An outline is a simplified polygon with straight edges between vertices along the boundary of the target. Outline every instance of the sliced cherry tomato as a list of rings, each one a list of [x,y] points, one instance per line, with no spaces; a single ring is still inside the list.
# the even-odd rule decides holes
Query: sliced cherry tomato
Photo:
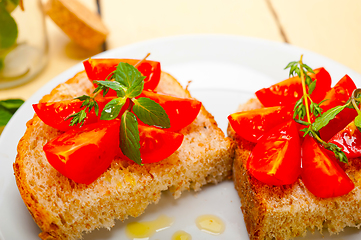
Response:
[[[238,135],[247,140],[252,142],[256,142],[266,133],[276,125],[291,120],[293,116],[293,106],[289,105],[285,106],[279,106],[264,108],[257,109],[235,113],[228,116],[228,119],[232,128],[236,131]]]
[[[138,125],[138,128],[140,136],[140,150],[142,162],[143,164],[158,162],[165,159],[174,153],[181,145],[183,141],[184,135],[179,133],[172,132],[160,129],[154,127]],[[124,159],[130,160],[119,150],[119,156]]]
[[[280,185],[291,184],[295,182],[301,173],[301,160],[300,156],[301,152],[299,136],[297,130],[296,123],[292,120],[281,124],[273,128],[261,138],[252,151],[247,163],[247,169],[254,177],[264,183],[272,185]]]
[[[313,194],[318,197],[325,198],[341,196],[348,193],[354,188],[354,184],[352,181],[342,169],[337,162],[336,158],[326,152],[329,151],[321,147],[311,136],[306,136],[302,145],[302,171],[301,176],[302,180],[309,191]]]
[[[320,106],[326,111],[338,105],[342,105],[346,103],[351,96],[353,92],[356,88],[356,86],[353,80],[347,75],[346,75],[342,78],[341,78],[331,90],[327,92],[324,98],[324,102]]]
[[[324,112],[330,109],[339,105],[344,105],[348,100],[351,97],[352,93],[356,88],[356,86],[352,79],[346,74],[342,79],[338,81],[334,87],[327,93],[325,97],[325,101],[320,105]],[[335,118],[330,121],[328,125],[323,128],[319,131],[321,137],[324,141],[328,141],[332,137],[338,132],[348,125],[357,116],[357,112],[354,109],[346,108],[338,114]]]
[[[354,121],[350,123],[343,129],[335,135],[329,140],[329,142],[335,144],[341,148],[348,158],[353,158],[360,157],[361,155],[361,133],[354,123]]]
[[[81,110],[82,101],[76,100],[64,100],[66,101],[52,102],[48,102],[33,104],[33,108],[40,119],[46,124],[52,127],[62,131],[66,131],[73,128],[79,128],[79,125],[70,126],[71,119],[66,119],[71,115]],[[99,108],[99,112],[97,117],[94,108],[89,112],[87,112],[87,117],[86,117],[83,125],[94,123],[99,121],[101,112],[105,105],[113,98],[99,98],[95,101],[97,101]]]
[[[283,106],[288,104],[292,104],[299,100],[303,96],[302,84],[301,79],[297,76],[285,80],[273,85],[270,87],[261,89],[256,92],[256,96],[265,107],[279,106]],[[312,92],[311,97],[313,101],[317,103],[321,101],[324,97],[327,91],[331,90],[331,78],[328,72],[323,68],[319,68],[314,70],[315,74],[309,74],[313,80],[317,78],[316,86],[315,90]]]
[[[120,120],[114,120],[112,121],[102,121],[85,126],[79,129],[73,129],[66,132],[45,144],[43,148],[49,163],[62,174],[67,177],[78,183],[90,184],[98,178],[107,169],[119,150],[119,132]]]
[[[322,67],[320,68],[314,69],[315,74],[311,73],[309,74],[312,79],[317,79],[316,84],[316,86],[311,95],[312,100],[316,103],[317,103],[321,102],[324,98],[326,94],[331,88],[331,84],[332,82],[330,74]]]
[[[172,131],[177,131],[187,126],[193,122],[198,115],[201,109],[202,103],[197,100],[188,98],[183,98],[174,96],[167,94],[148,91],[143,91],[139,97],[144,97],[149,98],[161,105],[167,114],[170,120],[171,127],[165,130]]]
[[[133,65],[137,64],[140,60],[132,59],[91,59],[91,58],[83,62],[84,67],[88,77],[92,82],[95,80],[105,80],[108,76],[110,74],[114,71],[120,62],[124,62]],[[161,70],[160,62],[145,60],[136,67],[141,72],[143,76],[147,76],[144,80],[144,90],[154,90],[157,86],[160,80]]]

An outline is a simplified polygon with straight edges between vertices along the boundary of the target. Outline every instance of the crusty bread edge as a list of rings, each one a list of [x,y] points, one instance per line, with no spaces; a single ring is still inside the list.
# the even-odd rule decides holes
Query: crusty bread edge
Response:
[[[53,221],[49,221],[50,216],[45,208],[38,204],[32,193],[31,188],[28,183],[25,179],[24,172],[20,169],[24,168],[22,159],[25,153],[21,150],[26,148],[26,141],[30,136],[31,132],[26,131],[24,136],[21,138],[17,147],[17,154],[15,163],[13,165],[14,173],[17,185],[20,193],[27,208],[29,212],[40,229],[48,229],[48,231],[44,231],[39,234],[39,237],[44,240],[49,240],[54,239],[48,232],[56,232],[56,226],[52,226],[48,223]],[[55,88],[48,94],[43,96],[40,102],[47,102],[53,96],[61,94],[59,86],[63,85],[64,86],[79,82],[77,76],[83,72],[78,72],[75,76],[68,80],[64,83]],[[26,126],[28,130],[35,121],[40,121],[40,120],[35,113],[34,117],[27,122]],[[47,219],[47,221],[41,221],[41,219]]]

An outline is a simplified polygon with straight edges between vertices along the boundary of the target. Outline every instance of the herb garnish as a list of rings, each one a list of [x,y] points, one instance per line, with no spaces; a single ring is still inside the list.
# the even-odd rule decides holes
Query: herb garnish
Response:
[[[24,102],[23,100],[19,99],[7,99],[9,100],[4,100],[0,101],[0,128],[6,125],[10,119],[16,111]]]
[[[10,13],[19,5],[19,0],[0,0],[0,23],[1,21],[0,28],[0,70],[4,67],[4,63],[3,62],[5,57],[9,51],[8,51],[16,42],[16,40],[18,36],[18,27],[14,19],[11,15]]]
[[[314,103],[311,98],[310,95],[315,88],[317,83],[317,79],[312,81],[311,77],[306,73],[314,73],[312,69],[308,66],[302,62],[303,55],[302,54],[299,61],[290,62],[285,69],[290,68],[290,71],[289,75],[292,76],[298,75],[302,82],[303,95],[296,103],[294,109],[294,120],[299,123],[308,127],[301,130],[301,131],[305,132],[304,136],[309,135],[317,140],[324,148],[329,150],[333,152],[336,158],[341,162],[347,163],[348,161],[346,156],[342,149],[335,144],[326,142],[320,138],[319,131],[322,127],[326,126],[330,120],[331,120],[340,112],[346,107],[351,107],[346,104],[343,106],[338,106],[329,110],[322,114],[323,109],[319,106],[323,101],[319,103]],[[314,123],[311,122],[311,112],[316,118]],[[303,121],[304,117],[307,117],[307,121]],[[307,92],[306,86],[308,86],[308,90]]]
[[[316,117],[320,115],[322,111],[320,104],[323,102],[317,103],[313,102],[310,96],[315,88],[317,83],[317,79],[313,80],[307,73],[314,73],[314,71],[307,65],[302,62],[303,55],[299,61],[290,62],[284,69],[290,68],[289,76],[293,76],[298,75],[302,82],[303,95],[296,103],[294,110],[294,114],[293,118],[296,119],[296,116],[299,116],[297,120],[304,119],[305,116],[307,116],[307,122],[311,123],[310,122],[310,112]],[[308,86],[308,93],[306,87],[306,86]],[[307,103],[310,102],[310,105]]]
[[[164,128],[170,128],[170,121],[164,109],[156,102],[148,98],[143,97],[137,98],[143,91],[145,77],[140,73],[136,67],[126,63],[120,62],[115,70],[104,80],[93,81],[98,85],[91,96],[84,95],[77,98],[83,102],[81,111],[67,117],[71,119],[71,125],[83,124],[88,112],[94,107],[97,117],[98,115],[99,107],[95,99],[98,94],[102,92],[104,97],[111,88],[118,96],[107,103],[100,115],[100,120],[112,120],[118,117],[124,105],[129,101],[129,106],[121,116],[120,133],[120,148],[124,155],[138,164],[142,165],[140,153],[140,140],[138,128],[138,122],[137,117],[144,123],[153,126]],[[144,59],[137,64],[141,63]]]

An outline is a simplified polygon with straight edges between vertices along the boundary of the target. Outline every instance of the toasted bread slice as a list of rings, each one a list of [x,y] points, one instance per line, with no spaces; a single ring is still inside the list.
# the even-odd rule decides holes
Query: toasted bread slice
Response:
[[[350,159],[346,172],[355,184],[355,188],[349,194],[339,197],[322,199],[313,195],[304,185],[300,178],[293,185],[277,186],[273,186],[262,183],[249,174],[246,168],[246,164],[249,156],[255,144],[243,139],[229,126],[228,133],[237,143],[233,168],[233,178],[235,186],[241,199],[241,207],[250,240],[281,239],[285,240],[306,234],[307,229],[313,232],[317,229],[322,233],[323,228],[327,228],[330,234],[340,233],[346,226],[359,228],[361,225],[361,163],[359,159]],[[239,106],[237,112],[260,108],[263,105],[256,99],[251,99],[246,103]]]
[[[41,239],[80,239],[84,232],[89,232],[97,228],[111,228],[114,224],[116,219],[124,220],[130,216],[136,217],[143,213],[148,204],[159,202],[162,191],[168,190],[172,191],[175,198],[179,197],[182,191],[192,189],[196,191],[203,185],[210,183],[217,183],[231,176],[231,171],[234,154],[234,143],[218,128],[213,116],[202,107],[201,112],[192,124],[180,131],[186,136],[181,146],[171,157],[157,163],[147,164],[140,166],[134,163],[115,158],[110,167],[94,182],[89,185],[78,184],[60,174],[48,162],[42,149],[43,145],[53,138],[58,136],[61,132],[44,124],[36,115],[27,124],[27,129],[18,146],[18,153],[14,166],[16,181],[22,197],[29,211],[42,231],[39,235]],[[42,102],[68,99],[85,94],[90,94],[94,88],[83,71],[71,79],[55,88],[50,94],[43,97]],[[156,90],[183,97],[190,97],[189,92],[181,87],[177,80],[167,73],[162,73],[160,83]]]
[[[69,0],[48,0],[44,6],[44,10],[47,14],[69,37],[71,39],[83,48],[91,50],[97,48],[100,44],[104,42],[109,32],[107,28],[102,21],[101,17],[97,14],[91,11],[79,1]]]

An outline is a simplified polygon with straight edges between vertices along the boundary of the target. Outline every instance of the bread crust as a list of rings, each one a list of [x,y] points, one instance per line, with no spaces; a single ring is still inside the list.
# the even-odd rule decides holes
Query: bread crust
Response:
[[[241,200],[241,208],[248,233],[251,240],[280,239],[293,239],[294,237],[306,235],[307,229],[313,232],[317,229],[322,233],[324,228],[328,229],[330,234],[336,234],[342,231],[346,227],[355,227],[359,228],[361,225],[361,164],[360,159],[349,159],[349,165],[343,166],[349,176],[355,184],[355,188],[349,193],[343,196],[323,199],[315,196],[307,190],[300,178],[293,184],[281,186],[273,186],[262,183],[249,174],[246,168],[246,164],[249,156],[255,144],[243,139],[229,126],[227,134],[237,142],[233,167],[233,178],[235,186]],[[252,99],[240,106],[238,111],[244,111],[262,107],[258,100]]]
[[[231,171],[234,154],[234,144],[232,140],[224,136],[223,132],[218,128],[213,116],[202,107],[200,114],[192,124],[181,130],[185,137],[181,147],[170,157],[160,162],[141,166],[125,160],[115,158],[108,170],[90,185],[78,184],[58,173],[47,161],[42,147],[46,142],[62,133],[62,132],[45,125],[36,115],[27,123],[27,130],[18,145],[18,153],[13,166],[17,185],[24,202],[33,218],[42,231],[38,236],[42,239],[82,239],[82,234],[103,227],[110,229],[114,224],[116,219],[124,220],[131,216],[135,217],[140,215],[149,204],[158,202],[162,191],[171,190],[175,198],[179,197],[182,191],[192,189],[198,191],[202,185],[209,183],[215,183],[231,178]],[[43,97],[40,102],[70,99],[83,94],[90,94],[94,89],[84,72],[80,72],[73,78],[55,88],[51,93]],[[163,71],[160,83],[156,90],[184,97],[190,97],[189,93],[171,76]]]

